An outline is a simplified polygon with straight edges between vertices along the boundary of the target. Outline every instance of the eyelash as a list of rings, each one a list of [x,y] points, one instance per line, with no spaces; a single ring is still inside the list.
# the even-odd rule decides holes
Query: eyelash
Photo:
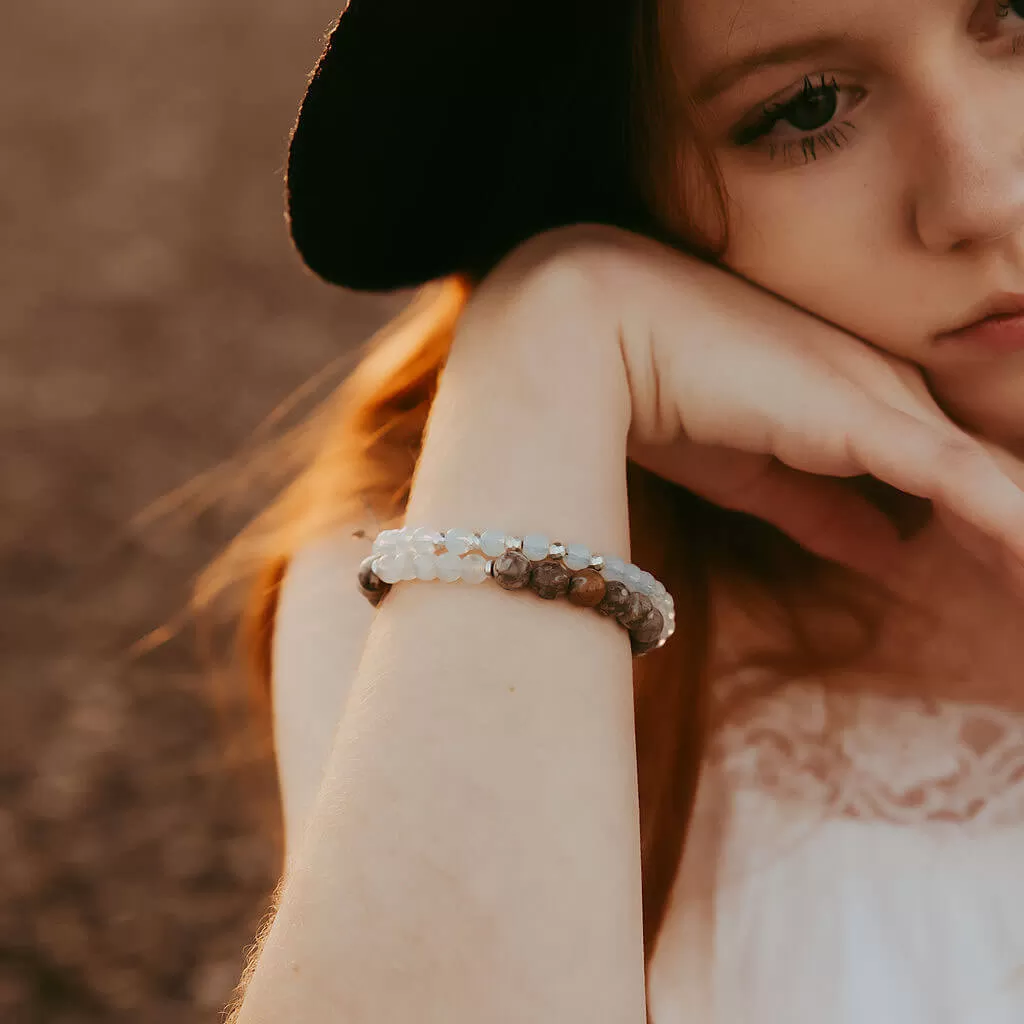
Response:
[[[851,120],[838,121],[802,137],[781,141],[765,140],[765,136],[800,102],[832,95],[838,97],[842,89],[833,76],[829,81],[823,72],[817,84],[812,84],[810,77],[805,76],[800,91],[785,101],[763,105],[757,120],[739,128],[733,134],[733,143],[742,149],[765,149],[770,160],[783,156],[786,163],[808,163],[819,158],[819,149],[829,153],[840,149],[850,141],[848,134],[856,131],[856,127]],[[1001,20],[1009,17],[1012,11],[1012,3],[995,0],[995,18]],[[1024,33],[1010,37],[1010,49],[1013,56],[1024,53]]]
[[[763,105],[758,120],[738,130],[734,135],[733,143],[744,148],[756,147],[776,124],[785,119],[786,113],[792,110],[797,103],[830,95],[838,96],[841,88],[834,78],[827,82],[825,74],[821,74],[817,85],[812,84],[811,79],[805,75],[801,91],[785,101]],[[854,124],[847,119],[810,133],[800,138],[776,142],[769,140],[767,144],[767,154],[771,160],[782,154],[789,163],[797,150],[805,163],[817,159],[819,148],[829,152],[840,149],[848,143],[847,133],[856,130]]]

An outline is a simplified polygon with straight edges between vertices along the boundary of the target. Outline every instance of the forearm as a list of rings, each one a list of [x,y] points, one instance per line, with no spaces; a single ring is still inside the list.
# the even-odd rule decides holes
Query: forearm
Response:
[[[344,719],[339,729],[304,850],[299,851],[240,1013],[242,1024],[296,1020],[353,1024],[436,1020],[445,1024],[536,1021],[641,1024],[644,1010],[639,840],[629,641],[621,626],[592,612],[495,586],[412,582],[396,585],[376,613]],[[438,390],[407,511],[409,525],[491,527],[585,543],[595,551],[629,555],[624,456],[630,404],[613,340],[600,337],[579,319],[559,323],[557,281],[546,316],[544,302],[520,303],[498,318],[479,307],[466,316]]]

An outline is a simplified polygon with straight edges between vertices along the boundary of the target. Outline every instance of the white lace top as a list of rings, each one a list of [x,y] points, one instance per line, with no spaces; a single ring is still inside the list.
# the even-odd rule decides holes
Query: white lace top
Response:
[[[977,705],[858,694],[801,681],[750,702],[712,736],[686,851],[648,976],[649,1011],[654,1024],[1024,1024],[1024,714]]]

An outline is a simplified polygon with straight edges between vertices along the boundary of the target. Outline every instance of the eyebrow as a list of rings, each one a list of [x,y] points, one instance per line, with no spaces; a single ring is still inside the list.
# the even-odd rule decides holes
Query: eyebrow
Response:
[[[803,39],[790,41],[768,49],[755,49],[708,72],[701,77],[693,91],[693,99],[699,103],[708,103],[751,73],[762,68],[790,63],[829,51],[833,51],[850,43],[850,35],[831,33],[820,33]]]

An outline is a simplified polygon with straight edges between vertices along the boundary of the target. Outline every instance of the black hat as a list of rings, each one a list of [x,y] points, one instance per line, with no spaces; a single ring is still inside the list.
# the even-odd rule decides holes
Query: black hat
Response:
[[[384,291],[417,285],[454,272],[480,277],[518,243],[543,230],[571,223],[601,222],[639,230],[647,218],[631,177],[629,97],[637,0],[519,0],[350,0],[314,69],[291,137],[287,176],[288,218],[293,241],[307,265],[325,280],[354,289]]]

